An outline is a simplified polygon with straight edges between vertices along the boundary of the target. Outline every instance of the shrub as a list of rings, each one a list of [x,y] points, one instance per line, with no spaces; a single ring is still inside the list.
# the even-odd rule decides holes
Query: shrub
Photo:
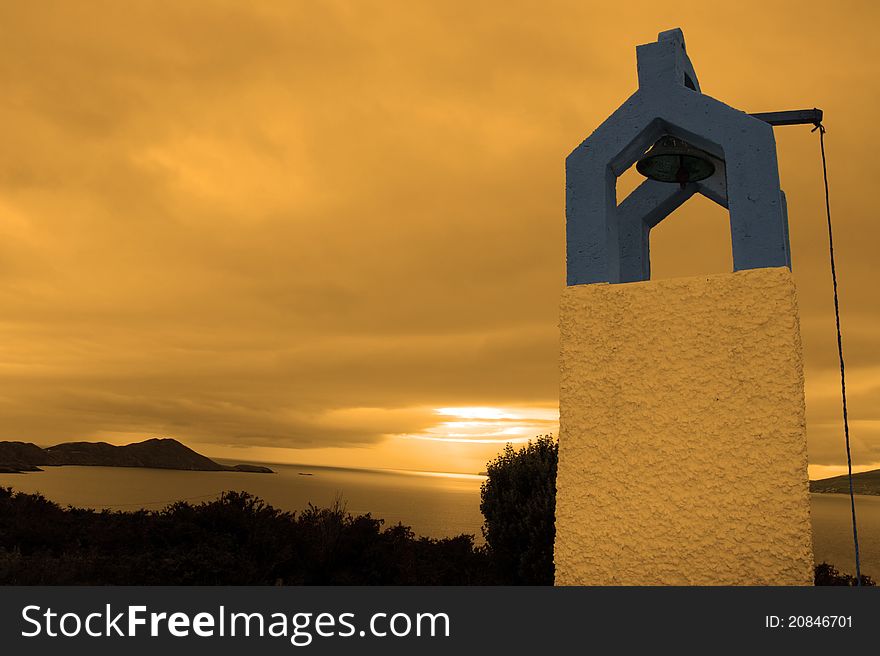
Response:
[[[500,455],[486,466],[488,478],[481,488],[481,509],[485,520],[483,532],[495,570],[500,582],[508,584],[552,585],[554,577],[553,551],[555,534],[555,503],[558,444],[551,435],[544,435],[517,451],[508,443]]]
[[[858,583],[855,577],[849,574],[839,572],[834,566],[826,562],[823,562],[815,566],[814,577],[814,584],[817,586],[854,586]],[[872,578],[863,574],[861,577],[861,585],[866,586],[874,586],[876,585]]]

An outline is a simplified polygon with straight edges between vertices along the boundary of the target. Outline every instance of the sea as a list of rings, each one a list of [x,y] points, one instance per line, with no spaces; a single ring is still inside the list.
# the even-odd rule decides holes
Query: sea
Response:
[[[185,500],[194,504],[210,501],[226,490],[246,491],[283,510],[299,511],[311,504],[323,508],[339,501],[351,515],[370,514],[385,521],[385,526],[401,523],[412,527],[417,535],[439,538],[465,533],[473,535],[481,543],[480,487],[485,478],[481,475],[397,470],[340,468],[269,463],[275,474],[189,471],[135,468],[66,466],[47,467],[41,472],[21,474],[0,474],[0,485],[29,493],[39,493],[62,505],[114,510],[160,509],[176,501]],[[833,563],[841,571],[854,573],[854,554],[849,496],[840,494],[811,494],[812,522],[815,560]],[[880,580],[880,496],[857,495],[856,502],[862,573]]]

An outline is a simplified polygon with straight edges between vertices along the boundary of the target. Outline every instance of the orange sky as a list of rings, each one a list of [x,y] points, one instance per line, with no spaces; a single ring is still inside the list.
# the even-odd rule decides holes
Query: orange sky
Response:
[[[653,41],[660,30],[682,26],[704,92],[748,112],[821,106],[826,113],[855,464],[880,467],[880,368],[877,245],[880,234],[873,197],[880,97],[878,7],[874,2],[837,2],[816,13],[795,2],[670,3],[349,1],[345,2],[37,2],[0,4],[0,406],[3,438],[48,444],[82,438],[124,442],[171,435],[212,456],[478,472],[504,441],[556,430],[558,296],[564,280],[564,157],[636,88],[635,44]],[[802,126],[776,129],[782,184],[787,194],[806,361],[809,444],[813,473],[836,473],[843,460],[838,380],[817,135]],[[694,199],[654,231],[652,249],[655,278],[730,270],[729,237],[721,209]]]

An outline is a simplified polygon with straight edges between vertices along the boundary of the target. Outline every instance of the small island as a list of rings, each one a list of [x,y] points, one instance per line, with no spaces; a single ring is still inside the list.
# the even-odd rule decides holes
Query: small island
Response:
[[[72,442],[59,444],[45,449],[31,443],[8,441],[0,442],[0,473],[40,472],[42,466],[60,466],[69,465],[92,466],[133,467],[201,471],[228,471],[252,473],[275,473],[270,468],[257,465],[239,464],[231,466],[223,465],[193,450],[172,438],[155,438],[122,446],[117,446],[102,442]]]

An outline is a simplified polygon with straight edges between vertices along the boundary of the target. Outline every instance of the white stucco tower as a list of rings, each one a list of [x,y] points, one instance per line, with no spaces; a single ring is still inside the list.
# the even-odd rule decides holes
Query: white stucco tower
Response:
[[[780,186],[772,126],[703,94],[679,29],[661,33],[657,41],[637,47],[639,89],[566,159],[567,283],[561,302],[560,446],[557,485],[555,562],[557,585],[810,585],[813,565],[808,486],[802,359],[795,288],[791,277],[786,204]],[[729,274],[650,281],[649,230],[697,192],[729,209],[734,267]],[[615,180],[664,135],[699,150],[715,172],[700,181],[646,181],[618,204]]]

